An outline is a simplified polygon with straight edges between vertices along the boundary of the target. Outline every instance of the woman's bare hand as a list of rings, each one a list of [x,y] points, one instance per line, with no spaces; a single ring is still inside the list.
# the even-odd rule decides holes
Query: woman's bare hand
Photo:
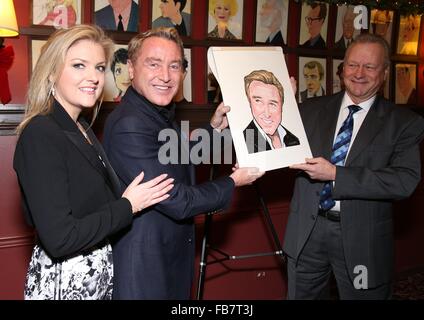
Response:
[[[158,203],[168,198],[169,196],[168,192],[175,186],[171,183],[175,180],[171,178],[166,179],[167,174],[162,174],[155,178],[143,183],[141,183],[144,177],[144,172],[141,172],[131,183],[126,189],[121,197],[127,198],[130,202],[132,207],[132,212],[135,213],[140,211],[148,207]]]

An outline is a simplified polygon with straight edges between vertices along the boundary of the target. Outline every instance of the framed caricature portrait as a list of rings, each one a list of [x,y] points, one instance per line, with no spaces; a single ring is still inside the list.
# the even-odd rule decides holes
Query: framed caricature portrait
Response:
[[[299,102],[302,102],[309,98],[321,96],[326,95],[326,59],[322,58],[306,57],[299,57],[299,91]]]
[[[399,63],[395,65],[395,104],[417,104],[417,92],[416,88],[417,78],[417,68],[416,64],[409,64]]]
[[[39,25],[52,26],[56,28],[68,28],[81,23],[82,11],[81,0],[32,0],[32,25]]]
[[[393,20],[394,12],[389,10],[383,10],[373,9],[371,10],[370,27],[370,33],[378,35],[386,39],[389,45],[391,45],[392,34],[393,28]]]
[[[261,43],[266,43],[274,45],[285,45],[287,42],[287,28],[288,18],[289,0],[257,0],[256,31],[255,41]]]
[[[186,71],[183,78],[183,82],[178,91],[175,98],[173,99],[177,102],[180,102],[184,100],[187,102],[191,102],[192,100],[192,74],[191,69],[192,71],[191,62],[191,49],[187,48],[184,48],[184,55],[187,61]]]
[[[342,5],[337,7],[337,18],[335,36],[335,40],[334,49],[345,50],[355,38],[356,36],[360,34],[361,29],[355,29],[354,25],[355,17],[358,15],[354,13],[354,6],[350,5]]]
[[[304,2],[302,6],[301,16],[300,23],[300,31],[299,44],[301,48],[326,49],[327,30],[328,22],[328,12],[329,6],[327,3],[319,2],[315,2],[311,4]]]
[[[385,99],[390,100],[391,98],[390,83],[391,77],[390,72],[388,72],[386,78],[384,82],[381,90],[382,90],[382,94]]]
[[[128,71],[128,49],[127,45],[115,44],[114,55],[113,53],[111,64],[107,71],[105,75],[105,85],[104,92],[103,101],[120,102],[122,97],[125,93],[131,82]]]
[[[94,2],[93,22],[97,25],[106,30],[111,30],[123,32],[138,32],[139,14],[139,0],[123,0],[119,1],[99,0],[93,0]]]
[[[215,76],[212,71],[208,64],[207,69],[207,102],[211,104],[217,104],[221,102],[222,102],[222,94],[219,83],[218,82]]]
[[[420,28],[421,20],[421,16],[417,15],[411,15],[407,16],[401,16],[399,23],[399,30],[397,42],[397,48],[396,53],[406,55],[417,55],[419,39]]]
[[[345,89],[343,78],[343,60],[341,59],[333,59],[332,64],[332,93],[334,94],[339,92]]]
[[[32,39],[30,43],[31,43],[31,47],[30,45],[31,51],[31,73],[33,69],[34,69],[40,55],[41,49],[43,45],[48,41],[46,40],[40,40]]]
[[[243,0],[209,0],[208,5],[208,32],[207,37],[212,38],[230,40],[238,40],[242,39],[243,29]]]
[[[152,0],[152,28],[163,27],[175,27],[181,36],[191,36],[191,5],[192,1],[190,0],[185,1],[177,0],[164,1],[160,0]]]
[[[303,162],[311,153],[290,80],[282,49],[279,45],[259,48],[245,47],[210,47],[208,51],[208,63],[221,87],[224,103],[231,106],[231,111],[227,115],[238,163],[242,167],[257,167],[261,170],[267,171]]]

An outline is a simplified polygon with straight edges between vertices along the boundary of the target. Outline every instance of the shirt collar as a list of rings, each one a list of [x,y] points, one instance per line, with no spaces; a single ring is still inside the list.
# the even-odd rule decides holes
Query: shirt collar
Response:
[[[342,108],[347,108],[351,105],[359,105],[361,108],[362,109],[367,111],[367,113],[373,104],[376,98],[376,95],[373,96],[367,100],[358,104],[355,104],[347,93],[346,91],[345,93],[342,102]]]
[[[131,86],[126,90],[132,90],[134,94],[142,100],[146,105],[150,106],[165,120],[171,122],[174,120],[175,114],[175,110],[176,106],[174,102],[171,102],[169,105],[165,106],[159,106],[151,102],[146,98],[138,92]]]

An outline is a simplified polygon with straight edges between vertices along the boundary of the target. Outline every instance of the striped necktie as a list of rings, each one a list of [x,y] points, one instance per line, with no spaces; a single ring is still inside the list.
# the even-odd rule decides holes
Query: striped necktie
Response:
[[[345,161],[349,148],[351,140],[353,129],[353,115],[362,108],[356,105],[355,105],[349,105],[349,113],[347,117],[344,121],[338,133],[334,144],[332,150],[331,163],[337,166],[344,166]],[[332,198],[332,182],[326,182],[321,192],[319,204],[321,209],[326,211],[331,209],[335,205],[335,201]]]

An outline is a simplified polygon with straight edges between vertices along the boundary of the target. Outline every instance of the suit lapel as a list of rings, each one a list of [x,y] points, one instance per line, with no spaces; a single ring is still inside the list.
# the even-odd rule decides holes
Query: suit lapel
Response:
[[[347,166],[362,152],[364,148],[370,144],[370,142],[380,130],[384,123],[383,119],[386,113],[383,107],[383,103],[379,101],[379,97],[377,97],[367,114],[350,149],[345,165]]]
[[[328,160],[331,158],[332,149],[335,131],[336,129],[337,121],[341,104],[343,98],[343,94],[333,96],[324,108],[321,108],[318,118],[318,123],[316,124],[319,128],[319,131],[315,138],[320,140],[316,144],[319,148],[314,147],[315,143],[313,143],[311,147],[313,151],[314,156],[321,156]]]
[[[105,166],[101,165],[99,167],[107,180],[106,181],[109,185],[116,196],[116,197],[120,197],[122,193],[120,181],[112,167],[109,161],[107,156],[104,151],[103,148],[92,130],[88,129],[87,132],[88,135],[93,144],[93,146],[101,158],[101,162],[102,160]],[[88,125],[82,118],[80,122],[81,122],[84,128],[89,128]],[[100,165],[100,159],[96,159],[96,163]]]
[[[58,124],[66,136],[75,146],[82,155],[93,167],[97,171],[105,178],[106,182],[108,182],[107,178],[107,172],[105,168],[102,164],[95,150],[84,138],[74,122],[61,105],[56,102],[53,107],[53,111],[51,115]],[[91,130],[88,130],[87,133],[93,143],[98,141],[94,135]],[[84,127],[86,127],[86,123],[84,123]]]

